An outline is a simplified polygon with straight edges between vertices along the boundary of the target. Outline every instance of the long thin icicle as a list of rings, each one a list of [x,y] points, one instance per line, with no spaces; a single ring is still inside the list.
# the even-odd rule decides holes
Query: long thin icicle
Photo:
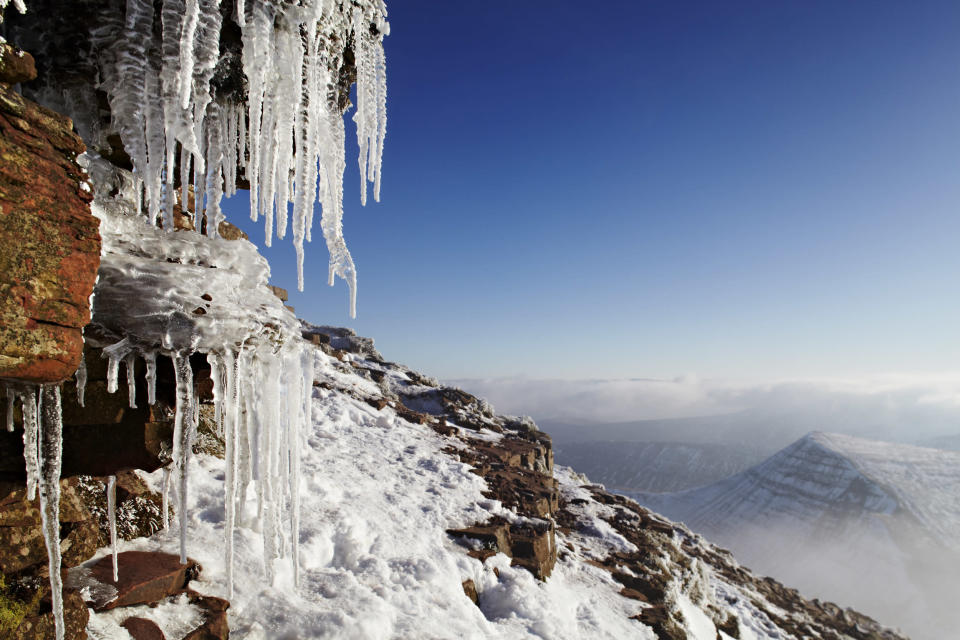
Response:
[[[156,359],[157,355],[155,351],[150,351],[143,354],[146,369],[145,378],[147,384],[148,404],[152,406],[156,401]]]
[[[174,426],[174,446],[173,457],[177,472],[178,494],[178,517],[180,528],[180,560],[183,565],[187,562],[186,540],[188,521],[187,505],[188,491],[188,470],[194,435],[194,408],[193,375],[188,354],[178,353],[174,357],[174,365],[176,380],[176,404]]]
[[[234,532],[236,521],[237,460],[237,430],[240,423],[240,383],[243,373],[243,350],[237,355],[226,349],[224,356],[225,381],[223,414],[225,438],[225,561],[227,574],[228,598],[233,598]]]
[[[162,526],[165,531],[169,529],[169,490],[171,471],[171,466],[168,465],[163,468],[161,493],[162,497]]]
[[[116,523],[116,476],[111,474],[108,478],[107,490],[108,515],[110,539],[112,558],[113,581],[117,582],[119,577],[118,564],[117,530]]]
[[[49,574],[51,588],[52,610],[54,615],[56,640],[63,640],[65,633],[61,571],[61,560],[59,516],[61,459],[62,459],[62,432],[61,399],[59,386],[50,385],[41,388],[40,395],[44,397],[40,448],[42,461],[40,487],[40,506],[42,527],[47,549]]]
[[[9,385],[6,389],[7,403],[6,426],[8,432],[14,432],[14,415],[16,395],[13,389]]]
[[[136,395],[135,372],[135,366],[136,354],[132,351],[125,356],[124,361],[128,393],[128,403],[130,408],[136,408]]]
[[[23,441],[24,445],[24,457],[27,476],[27,498],[33,501],[36,497],[37,489],[40,482],[40,475],[39,452],[38,447],[40,426],[37,411],[37,398],[32,387],[28,387],[20,393],[24,427]]]
[[[80,364],[75,374],[76,381],[77,399],[78,404],[80,407],[84,407],[85,395],[85,388],[88,377],[87,369],[85,359],[85,355],[82,355]]]

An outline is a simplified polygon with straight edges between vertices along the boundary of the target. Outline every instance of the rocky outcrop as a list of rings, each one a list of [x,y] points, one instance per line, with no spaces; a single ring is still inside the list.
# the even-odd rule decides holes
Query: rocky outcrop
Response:
[[[53,637],[53,617],[51,613],[46,550],[42,533],[39,500],[28,500],[22,482],[1,482],[0,487],[0,597],[7,609],[19,611],[19,615],[10,628],[5,629],[0,620],[0,637],[27,638]],[[60,481],[61,495],[59,518],[63,567],[75,566],[83,562],[110,541],[106,511],[106,478],[76,477]],[[143,481],[131,473],[118,477],[117,504],[118,535],[127,539],[151,534],[160,527],[160,497],[150,492]],[[68,639],[86,637],[83,633],[87,620],[87,607],[77,593],[67,589],[64,602]]]
[[[79,364],[83,346],[82,329],[90,318],[89,303],[100,259],[99,221],[90,213],[91,190],[75,157],[86,149],[80,138],[74,134],[71,120],[23,98],[8,86],[0,86],[0,275],[0,377],[38,383],[60,382],[73,374]],[[5,44],[0,61],[0,80],[7,84],[29,80],[33,65],[25,54]]]

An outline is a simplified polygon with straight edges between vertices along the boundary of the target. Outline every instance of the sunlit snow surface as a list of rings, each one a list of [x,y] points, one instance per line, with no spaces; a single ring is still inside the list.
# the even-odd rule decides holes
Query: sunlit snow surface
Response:
[[[639,623],[629,619],[637,605],[617,595],[620,587],[606,572],[578,561],[575,556],[559,563],[547,583],[538,582],[526,569],[512,568],[504,555],[482,564],[466,555],[445,533],[447,528],[467,526],[503,510],[500,504],[483,497],[484,481],[441,450],[445,441],[427,428],[400,420],[390,408],[378,411],[343,394],[318,388],[313,399],[313,425],[303,446],[301,549],[301,588],[295,591],[289,561],[277,560],[275,584],[267,584],[264,574],[262,545],[256,521],[256,499],[250,491],[243,525],[236,530],[235,592],[229,609],[231,637],[238,638],[502,638],[546,637],[553,638],[655,637]],[[223,461],[206,455],[193,458],[188,550],[205,569],[193,587],[210,595],[225,596],[223,553]],[[121,549],[173,551],[177,546],[175,528],[169,532],[121,544]],[[90,626],[93,638],[125,637],[116,617],[94,614]],[[334,372],[326,356],[318,352],[318,371],[345,387],[362,379]],[[484,596],[482,612],[465,596],[460,582],[472,577]],[[148,477],[156,489],[162,481],[161,471]]]

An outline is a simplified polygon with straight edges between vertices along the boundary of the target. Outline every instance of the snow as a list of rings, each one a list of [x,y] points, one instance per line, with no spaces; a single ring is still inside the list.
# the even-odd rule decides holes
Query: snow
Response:
[[[286,637],[333,638],[584,638],[655,637],[649,630],[628,617],[636,612],[634,603],[617,595],[620,587],[607,573],[572,556],[559,562],[548,582],[537,581],[526,569],[510,567],[503,555],[483,563],[471,558],[445,533],[448,528],[466,527],[504,510],[501,504],[483,497],[484,482],[469,467],[442,452],[448,442],[426,427],[402,420],[391,408],[376,409],[341,392],[314,387],[311,403],[312,419],[302,441],[301,471],[297,485],[302,502],[300,530],[300,587],[296,586],[292,558],[273,558],[271,579],[262,549],[270,518],[251,490],[238,510],[234,544],[233,595],[229,609],[231,637],[272,639]],[[224,460],[198,455],[190,460],[191,493],[188,499],[187,543],[191,554],[205,569],[193,587],[210,595],[226,596],[228,563],[222,550],[227,515],[223,487],[230,468]],[[315,351],[317,377],[348,389],[360,376],[340,372],[334,359]],[[121,549],[167,550],[177,542],[172,530],[149,538],[120,542]],[[482,610],[465,597],[460,582],[472,578],[482,594]],[[164,481],[161,470],[146,477],[156,489]],[[93,614],[91,625],[107,625],[101,614]]]

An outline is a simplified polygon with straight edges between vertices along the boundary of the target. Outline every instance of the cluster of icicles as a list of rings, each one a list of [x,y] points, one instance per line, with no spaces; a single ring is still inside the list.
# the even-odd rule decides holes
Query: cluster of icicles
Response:
[[[212,371],[215,428],[225,443],[225,562],[229,597],[233,596],[234,530],[241,521],[251,482],[256,483],[257,518],[262,530],[264,566],[268,581],[273,582],[275,560],[288,557],[293,566],[294,582],[299,584],[300,452],[304,428],[309,421],[315,354],[305,343],[289,344],[276,353],[269,347],[230,349],[206,355]],[[14,431],[14,402],[19,399],[22,411],[28,499],[35,499],[39,489],[44,538],[47,546],[57,640],[62,639],[64,631],[58,513],[62,444],[61,400],[59,386],[7,385],[7,430]],[[172,463],[163,469],[163,528],[168,529],[168,503],[171,481],[177,498],[181,562],[187,562],[188,498],[189,463],[199,424],[199,403],[194,393],[193,373],[188,353],[172,353],[176,384],[176,395]],[[117,348],[105,347],[103,355],[108,359],[107,392],[117,392],[120,362],[125,364],[129,406],[136,408],[135,362],[137,354],[123,343]],[[115,476],[108,477],[107,497],[114,580],[118,580]],[[141,353],[146,369],[147,403],[155,404],[157,351]],[[77,403],[83,407],[87,369],[83,361],[77,373]]]
[[[233,104],[212,94],[211,83],[220,56],[221,0],[162,0],[159,37],[155,36],[154,0],[127,0],[122,36],[115,46],[114,62],[102,70],[114,123],[130,156],[143,193],[139,206],[152,222],[171,230],[176,201],[198,228],[215,237],[222,217],[221,197],[235,194],[239,167],[250,186],[251,219],[265,218],[266,245],[270,246],[274,231],[282,239],[290,226],[297,255],[299,290],[303,290],[303,242],[311,240],[314,203],[319,199],[322,206],[321,228],[330,254],[328,284],[338,275],[349,283],[351,317],[355,317],[356,271],[342,234],[345,130],[338,99],[339,74],[345,43],[352,42],[357,72],[357,108],[354,117],[360,151],[361,201],[366,202],[367,182],[373,182],[374,198],[379,201],[381,159],[386,128],[386,82],[382,37],[389,31],[384,0],[358,0],[341,4],[332,0],[302,0],[296,3],[278,3],[265,0],[235,0],[232,16],[242,31],[242,64],[248,87],[246,104]],[[186,184],[194,184],[192,211]],[[180,194],[174,187],[179,170]]]
[[[36,385],[7,383],[6,387],[7,401],[6,427],[8,431],[14,431],[14,413],[15,403],[18,399],[21,405],[24,431],[24,456],[27,475],[27,498],[34,501],[39,490],[42,531],[46,544],[57,640],[62,640],[64,633],[62,592],[59,514],[60,493],[59,486],[62,456],[62,425],[60,385]]]
[[[259,521],[262,525],[265,569],[269,582],[274,578],[274,560],[289,556],[294,568],[295,583],[299,581],[299,514],[300,452],[302,435],[309,420],[314,368],[314,352],[303,341],[284,346],[277,352],[270,346],[207,353],[213,385],[214,417],[217,433],[225,442],[225,558],[229,594],[233,593],[233,531],[247,501],[247,491],[251,481],[255,481]],[[163,525],[168,528],[167,504],[172,474],[177,496],[181,562],[186,562],[188,467],[199,424],[199,403],[194,393],[193,373],[187,352],[172,353],[176,387],[172,464],[164,469],[163,496]],[[102,351],[108,359],[107,392],[117,392],[120,361],[125,364],[129,406],[136,407],[134,368],[137,354],[123,341]],[[156,350],[141,354],[146,366],[147,400],[152,406],[156,401]],[[77,374],[78,402],[82,405],[86,373],[83,364]],[[111,536],[115,554],[114,525],[111,521]],[[285,520],[289,536],[283,534]]]

